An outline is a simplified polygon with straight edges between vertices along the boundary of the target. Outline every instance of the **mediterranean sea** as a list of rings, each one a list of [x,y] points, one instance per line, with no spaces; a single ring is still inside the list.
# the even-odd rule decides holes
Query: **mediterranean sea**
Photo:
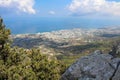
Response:
[[[64,18],[60,17],[62,18],[58,17],[60,18],[44,17],[25,17],[23,18],[7,18],[9,19],[5,18],[4,21],[5,25],[6,23],[6,27],[10,29],[13,35],[14,34],[18,34],[31,33],[46,32],[54,31],[59,30],[66,29],[81,28],[100,28],[112,26],[119,26],[120,24],[120,20],[108,19],[96,19],[92,18],[94,19],[80,18],[74,18],[72,17],[68,18]]]

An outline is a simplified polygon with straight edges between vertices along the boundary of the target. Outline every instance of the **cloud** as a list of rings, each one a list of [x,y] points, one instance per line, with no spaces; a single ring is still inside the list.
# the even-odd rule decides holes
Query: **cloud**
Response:
[[[53,11],[49,11],[49,14],[54,15],[56,13]]]
[[[6,8],[8,11],[8,9],[12,9],[11,12],[13,9],[17,11],[15,12],[23,12],[31,14],[35,14],[36,12],[34,8],[33,9],[34,4],[34,0],[0,0],[0,8]]]
[[[73,0],[72,2],[68,7],[68,8],[73,14],[74,15],[80,15],[78,16],[85,15],[109,15],[120,16],[120,2],[113,1],[103,0]]]

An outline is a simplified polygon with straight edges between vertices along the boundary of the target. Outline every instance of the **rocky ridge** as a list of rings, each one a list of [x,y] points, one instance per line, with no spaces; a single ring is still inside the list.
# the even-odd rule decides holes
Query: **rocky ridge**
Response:
[[[120,80],[120,58],[115,57],[112,55],[110,54],[112,53],[108,54],[104,54],[100,51],[99,50],[95,51],[96,52],[90,54],[90,55],[83,57],[79,59],[69,67],[63,75],[62,74],[61,80]],[[120,54],[120,49],[119,45],[120,47],[120,43],[117,47],[116,53],[113,54],[116,55]]]

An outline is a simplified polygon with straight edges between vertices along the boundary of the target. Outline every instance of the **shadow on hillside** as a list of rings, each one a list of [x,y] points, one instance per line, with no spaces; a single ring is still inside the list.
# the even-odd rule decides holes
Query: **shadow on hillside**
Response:
[[[42,45],[44,45],[46,47],[52,48],[56,51],[64,54],[68,53],[72,53],[77,54],[82,52],[91,48],[97,48],[103,44],[92,44],[92,43],[84,45],[80,45],[72,46],[63,47],[61,46],[68,45],[70,44],[66,42],[64,43],[65,42],[61,43],[58,43],[51,40],[45,39],[44,40],[41,38],[16,38],[15,40],[14,38],[13,46],[23,47],[24,48],[29,49],[34,47],[38,47]]]

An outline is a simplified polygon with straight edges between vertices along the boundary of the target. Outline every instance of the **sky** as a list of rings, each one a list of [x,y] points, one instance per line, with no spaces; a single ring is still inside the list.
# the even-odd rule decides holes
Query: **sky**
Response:
[[[4,20],[5,25],[6,23],[7,28],[10,28],[13,34],[14,32],[15,34],[22,33],[29,33],[34,32],[32,33],[39,32],[43,32],[55,30],[64,29],[83,27],[84,27],[88,26],[89,28],[93,27],[116,26],[120,26],[120,0],[0,0],[0,15]]]
[[[103,18],[107,16],[107,17],[116,18],[120,18],[120,1],[118,0],[0,0],[0,16],[5,17],[29,17],[34,16],[39,17],[37,16],[44,17],[90,17],[99,18]]]

